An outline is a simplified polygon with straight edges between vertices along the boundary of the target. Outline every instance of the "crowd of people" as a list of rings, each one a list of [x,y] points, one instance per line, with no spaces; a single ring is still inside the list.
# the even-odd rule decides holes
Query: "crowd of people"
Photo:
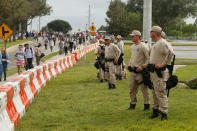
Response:
[[[112,35],[110,36],[106,36],[104,40],[102,39],[99,40],[99,44],[94,52],[98,56],[96,61],[95,66],[99,71],[98,75],[100,82],[108,81],[108,89],[111,90],[116,89],[116,80],[122,80],[122,78],[126,78],[126,68],[130,73],[130,86],[129,84],[130,92],[130,105],[128,110],[134,110],[136,106],[137,102],[137,95],[138,89],[140,86],[143,95],[144,101],[144,111],[150,110],[150,100],[149,87],[152,91],[153,99],[153,114],[148,118],[152,119],[157,118],[161,113],[161,120],[167,120],[168,108],[168,102],[167,93],[166,89],[170,89],[177,84],[177,78],[172,76],[173,68],[172,60],[173,56],[175,57],[173,49],[170,43],[165,40],[165,33],[163,32],[161,27],[157,26],[153,26],[150,33],[152,40],[156,43],[151,47],[149,46],[141,40],[141,32],[137,30],[133,30],[130,35],[131,39],[134,43],[131,48],[132,52],[129,64],[126,67],[124,60],[124,43],[120,35],[117,36],[117,44],[118,45],[114,44],[116,38]],[[174,84],[168,84],[172,82]]]
[[[85,44],[90,44],[91,42],[95,42],[96,38],[95,41],[91,36],[84,33],[85,32],[80,32],[73,34],[66,34],[59,32],[42,32],[38,33],[32,32],[27,32],[22,34],[21,33],[17,33],[17,35],[18,39],[22,35],[28,39],[28,38],[32,38],[34,43],[37,43],[34,45],[32,45],[28,43],[21,45],[18,46],[18,52],[17,50],[14,56],[15,56],[17,69],[18,75],[22,74],[25,70],[28,70],[34,68],[34,59],[36,62],[36,66],[40,65],[40,62],[41,58],[45,56],[45,52],[49,49],[51,53],[54,52],[54,46],[58,47],[59,51],[59,55],[71,53],[78,48],[78,44],[81,45],[87,43]],[[0,82],[2,79],[2,74],[4,74],[4,81],[6,81],[6,75],[10,57],[6,50],[7,49],[3,47],[1,50],[0,57]],[[45,47],[45,51],[40,49],[43,45]]]

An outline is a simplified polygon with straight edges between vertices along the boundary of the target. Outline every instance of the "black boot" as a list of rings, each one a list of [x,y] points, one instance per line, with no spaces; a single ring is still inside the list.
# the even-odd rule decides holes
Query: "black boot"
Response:
[[[112,89],[116,89],[116,85],[112,84]]]
[[[149,117],[149,119],[153,119],[158,117],[159,115],[159,110],[157,109],[153,109],[153,113],[152,116]]]
[[[150,104],[144,104],[144,111],[149,111],[150,109]]]
[[[112,84],[108,83],[109,87],[108,89],[111,90],[112,88]]]
[[[161,112],[161,121],[168,120],[167,118],[167,114]]]
[[[103,83],[103,80],[100,80],[101,83]]]
[[[116,76],[116,80],[119,80],[119,76],[117,74]]]
[[[122,80],[122,76],[119,76],[119,80]]]
[[[136,104],[130,104],[130,107],[126,110],[134,110],[136,106]]]

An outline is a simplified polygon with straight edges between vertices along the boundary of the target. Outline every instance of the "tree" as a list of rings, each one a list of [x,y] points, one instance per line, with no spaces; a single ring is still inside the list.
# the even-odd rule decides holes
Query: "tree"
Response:
[[[197,26],[194,24],[187,24],[189,25],[185,24],[182,28],[182,31],[185,36],[192,36],[197,30]]]
[[[72,30],[72,28],[68,22],[67,21],[59,20],[55,20],[47,24],[48,29],[54,31],[67,33],[69,30]]]
[[[99,31],[106,31],[107,30],[107,26],[106,28],[103,24],[98,30]]]
[[[153,8],[152,6],[153,14],[153,23],[154,23],[161,26],[166,32],[167,28],[167,27],[175,23],[174,20],[179,17],[183,19],[190,16],[192,17],[196,17],[197,15],[197,1],[195,0],[153,0]],[[128,2],[127,7],[130,12],[134,12],[139,13],[142,15],[143,15],[143,0],[128,0]]]
[[[165,31],[167,27],[174,22],[174,18],[175,20],[177,17],[181,17],[183,19],[189,16],[197,16],[197,5],[196,0],[159,0],[153,0],[153,21],[159,25],[160,25]],[[165,5],[167,6],[164,6]]]
[[[194,24],[197,25],[197,19],[196,17]]]
[[[130,12],[128,13],[127,22],[127,28],[129,32],[127,33],[131,33],[132,30],[137,30],[142,31],[143,23],[142,16],[138,13],[134,13]]]
[[[46,0],[0,0],[0,23],[5,23],[9,25],[14,30],[18,30],[18,26],[19,24],[23,24],[25,25],[21,26],[25,28],[22,30],[26,30],[27,25],[27,21],[30,20],[31,20],[36,17],[41,16],[49,15],[51,11],[51,8],[48,4],[47,6]]]
[[[142,16],[143,12],[143,1],[145,0],[128,0],[127,7],[128,11],[131,12],[140,13]]]
[[[128,34],[127,23],[126,21],[128,20],[128,11],[126,9],[126,4],[122,2],[120,1],[122,0],[115,0],[111,2],[108,10],[107,13],[106,12],[108,18],[106,18],[106,22],[108,23],[108,28],[107,28],[110,34],[126,36]]]

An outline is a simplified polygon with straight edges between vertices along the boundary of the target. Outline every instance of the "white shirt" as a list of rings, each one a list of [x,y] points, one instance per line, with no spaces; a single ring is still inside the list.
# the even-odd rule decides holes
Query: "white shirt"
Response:
[[[34,56],[34,52],[33,48],[30,47],[29,49],[24,49],[25,54],[26,58],[33,58]],[[31,51],[31,49],[32,49],[32,50]]]

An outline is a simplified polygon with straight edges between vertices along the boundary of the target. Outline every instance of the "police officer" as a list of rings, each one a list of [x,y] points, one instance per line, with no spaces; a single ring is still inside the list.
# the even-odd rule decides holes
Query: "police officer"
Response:
[[[153,112],[152,116],[148,117],[151,119],[157,118],[159,115],[160,112],[161,114],[161,120],[167,120],[168,106],[168,100],[166,90],[166,82],[169,78],[169,70],[164,68],[168,63],[170,65],[173,54],[173,50],[168,43],[168,42],[161,37],[162,29],[161,27],[157,26],[153,26],[151,30],[151,37],[155,43],[152,48],[151,50],[150,59],[150,64],[154,64],[156,69],[158,70],[165,69],[161,74],[162,74],[162,77],[157,74],[159,73],[155,72],[150,73],[151,77],[151,80],[154,86],[154,90],[152,91],[153,97]]]
[[[99,63],[99,79],[101,83],[102,83],[105,78],[104,72],[105,60],[105,41],[102,39],[99,40],[99,45],[96,47],[95,54],[96,55],[98,56],[97,59]]]
[[[115,44],[111,43],[111,38],[107,36],[105,38],[105,46],[106,44],[105,51],[105,66],[106,70],[105,71],[107,78],[109,86],[109,89],[115,89],[116,87],[116,64],[118,63],[118,59],[120,56],[121,51],[120,50]]]
[[[119,34],[117,37],[117,43],[118,41],[117,45],[121,52],[122,58],[124,55],[124,41],[123,43],[122,38]],[[116,72],[117,77],[116,75],[117,79],[118,80],[122,80],[123,71],[123,67],[122,69],[124,63],[122,61],[121,65],[117,65]]]
[[[149,50],[145,44],[146,43],[141,42],[140,37],[141,37],[141,33],[137,30],[133,30],[132,33],[131,35],[130,33],[131,38],[134,43],[132,46],[132,55],[131,57],[129,66],[126,68],[134,68],[137,70],[130,71],[130,86],[129,84],[130,90],[130,106],[128,109],[128,110],[132,110],[135,109],[137,101],[137,96],[138,88],[140,85],[144,100],[144,111],[149,110],[150,106],[150,97],[148,89],[148,87],[143,84],[143,77],[141,71],[143,70],[144,66],[148,64],[149,60]]]

